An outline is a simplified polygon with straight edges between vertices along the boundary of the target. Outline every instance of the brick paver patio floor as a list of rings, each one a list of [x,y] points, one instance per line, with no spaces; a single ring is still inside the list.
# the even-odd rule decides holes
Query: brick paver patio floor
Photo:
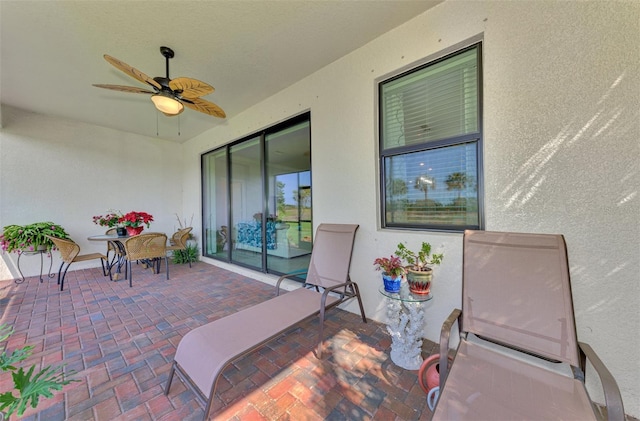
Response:
[[[200,420],[204,414],[193,393],[175,377],[168,397],[162,393],[176,348],[182,336],[191,329],[272,297],[274,287],[199,261],[190,268],[186,265],[170,265],[171,279],[167,281],[164,272],[156,275],[135,265],[133,289],[125,281],[111,282],[97,268],[68,272],[64,292],[59,292],[54,278],[41,284],[35,276],[18,286],[11,281],[0,281],[0,321],[14,326],[16,331],[7,344],[9,350],[27,344],[35,346],[33,355],[20,366],[66,363],[79,381],[66,386],[51,399],[41,400],[37,408],[27,410],[23,420]],[[332,309],[326,319],[324,360],[317,360],[312,351],[317,335],[318,319],[310,320],[228,367],[218,385],[212,417],[216,420],[410,420],[428,418],[425,395],[417,381],[417,371],[407,371],[396,366],[389,360],[390,338],[384,325],[371,321],[364,325],[359,316],[339,309]],[[12,389],[11,377],[5,372],[0,377],[0,393]],[[435,344],[425,346],[429,352]]]

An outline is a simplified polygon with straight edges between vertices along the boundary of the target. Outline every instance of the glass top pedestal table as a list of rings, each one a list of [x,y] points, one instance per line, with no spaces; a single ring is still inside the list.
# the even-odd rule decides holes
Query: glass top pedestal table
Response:
[[[121,236],[110,234],[106,234],[102,235],[97,235],[88,237],[88,241],[105,241],[109,243],[114,251],[114,256],[111,260],[106,262],[108,272],[109,272],[111,279],[115,281],[119,280],[122,266],[125,264],[126,258],[126,251],[123,242],[130,237],[129,235]],[[116,267],[116,273],[111,273],[114,266]]]
[[[410,370],[418,370],[423,362],[421,355],[425,321],[424,303],[432,299],[432,294],[415,294],[410,292],[407,283],[403,281],[399,292],[395,293],[386,291],[382,285],[378,290],[387,299],[387,330],[391,336],[392,341],[390,358],[399,367]]]

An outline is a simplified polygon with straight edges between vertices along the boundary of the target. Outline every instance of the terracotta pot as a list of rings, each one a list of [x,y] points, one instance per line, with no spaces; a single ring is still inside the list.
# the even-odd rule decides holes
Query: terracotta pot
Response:
[[[133,236],[138,235],[143,231],[144,227],[145,226],[133,227],[127,226],[126,228],[128,236]]]
[[[439,360],[440,354],[434,354],[425,359],[420,367],[418,377],[419,383],[424,392],[427,393],[434,388],[439,386]],[[453,362],[453,359],[449,355],[448,359],[450,364]]]
[[[430,268],[424,271],[417,271],[407,268],[407,280],[409,287],[410,291],[415,294],[430,294],[430,289],[431,281],[433,277],[433,270]]]

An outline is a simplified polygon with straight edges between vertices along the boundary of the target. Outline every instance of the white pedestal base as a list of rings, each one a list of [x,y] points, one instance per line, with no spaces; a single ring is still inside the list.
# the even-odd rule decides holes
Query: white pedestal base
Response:
[[[392,341],[391,360],[397,365],[408,370],[418,370],[423,362],[421,355],[425,317],[425,312],[422,306],[423,302],[408,302],[387,298],[387,315],[388,319],[387,330],[390,334]]]

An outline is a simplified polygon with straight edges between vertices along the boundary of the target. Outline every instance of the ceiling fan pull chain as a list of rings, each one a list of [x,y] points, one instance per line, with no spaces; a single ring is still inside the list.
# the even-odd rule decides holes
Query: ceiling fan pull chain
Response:
[[[159,123],[159,116],[158,118],[159,113],[156,109],[156,134],[158,138],[159,136],[159,131],[158,127]]]

